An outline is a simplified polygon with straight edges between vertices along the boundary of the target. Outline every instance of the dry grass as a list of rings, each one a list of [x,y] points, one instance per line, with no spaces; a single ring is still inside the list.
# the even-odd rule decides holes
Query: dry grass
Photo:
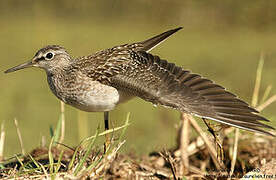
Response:
[[[38,148],[29,153],[27,156],[17,158],[5,163],[1,171],[1,178],[36,179],[47,178],[65,178],[69,179],[102,178],[106,179],[110,178],[135,179],[178,179],[182,177],[182,157],[179,149],[164,150],[163,152],[153,152],[148,156],[138,157],[133,154],[121,154],[119,151],[124,142],[113,141],[112,146],[107,154],[103,154],[103,147],[83,148],[77,148],[71,149],[56,146],[52,147],[50,151],[46,148]],[[232,177],[241,177],[246,173],[264,165],[264,159],[267,161],[275,157],[276,142],[271,138],[260,136],[253,137],[246,134],[239,135],[239,147],[237,153],[237,160],[235,164],[235,168],[232,173]],[[188,173],[184,176],[188,179],[195,177],[205,178],[228,177],[233,154],[231,146],[236,143],[230,138],[225,141],[224,146],[225,156],[225,169],[216,169],[216,167],[208,149],[204,144],[200,146],[199,141],[200,137],[191,141],[187,152],[189,155],[189,164]],[[194,143],[199,145],[191,147]]]

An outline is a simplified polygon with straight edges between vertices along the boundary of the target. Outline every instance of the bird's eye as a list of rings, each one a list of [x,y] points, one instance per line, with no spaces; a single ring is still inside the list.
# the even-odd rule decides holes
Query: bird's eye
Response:
[[[50,52],[48,53],[47,53],[45,57],[47,57],[45,58],[49,60],[52,59],[54,55],[52,55],[54,54]]]

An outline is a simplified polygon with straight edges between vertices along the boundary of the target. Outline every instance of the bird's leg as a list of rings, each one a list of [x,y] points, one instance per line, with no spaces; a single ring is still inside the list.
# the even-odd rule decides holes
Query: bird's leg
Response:
[[[108,112],[104,112],[104,120],[105,126],[105,130],[108,130],[109,128],[109,121],[108,123],[109,117],[109,112],[107,111]]]
[[[213,135],[215,144],[216,146],[217,152],[217,156],[219,160],[219,161],[223,161],[224,159],[223,141],[222,137],[220,133],[222,129],[222,127],[217,128],[217,126],[213,124],[210,123],[207,119],[203,118],[202,118],[204,122],[208,128],[208,131]]]
[[[105,131],[108,130],[109,130],[109,112],[107,111],[105,112],[104,113],[104,119]],[[106,134],[105,137],[104,152],[105,153],[106,152],[108,147],[109,147],[110,143],[110,138],[109,134]]]

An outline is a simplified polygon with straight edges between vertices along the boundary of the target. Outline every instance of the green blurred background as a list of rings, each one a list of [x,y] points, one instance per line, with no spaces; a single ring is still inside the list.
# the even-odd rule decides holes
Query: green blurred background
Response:
[[[66,47],[73,57],[87,55],[99,50],[125,43],[144,40],[169,29],[181,26],[185,27],[152,52],[168,60],[211,79],[237,94],[243,99],[250,103],[255,81],[255,74],[261,52],[265,53],[265,60],[262,80],[261,95],[269,84],[274,85],[271,93],[275,94],[276,52],[276,1],[270,0],[263,1],[255,0],[238,1],[234,0],[217,1],[211,0],[186,1],[172,0],[138,0],[134,1],[124,0],[102,0],[86,1],[62,0],[58,1],[52,0],[45,1],[31,0],[11,0],[7,1],[0,1],[0,45],[1,53],[0,80],[1,84],[0,95],[0,122],[4,123],[6,132],[5,151],[6,157],[21,152],[13,118],[17,118],[22,135],[25,148],[29,151],[39,145],[42,136],[46,136],[48,143],[50,138],[49,127],[55,126],[60,114],[60,103],[50,91],[46,79],[45,73],[37,69],[28,69],[9,74],[1,73],[6,69],[30,59],[38,49],[48,44],[58,44]],[[161,107],[155,108],[150,104],[137,98],[119,106],[111,114],[112,126],[116,127],[124,123],[127,112],[131,112],[131,124],[126,133],[126,143],[123,151],[134,151],[140,154],[145,154],[151,151],[171,147],[175,144],[176,126],[179,122],[179,113],[173,110],[169,110]],[[76,109],[66,106],[66,125],[65,144],[72,146],[77,145],[81,138],[94,134],[98,126],[103,127],[103,113],[80,113]],[[261,113],[273,121],[273,126],[276,126],[275,102]],[[81,123],[77,121],[83,119]]]

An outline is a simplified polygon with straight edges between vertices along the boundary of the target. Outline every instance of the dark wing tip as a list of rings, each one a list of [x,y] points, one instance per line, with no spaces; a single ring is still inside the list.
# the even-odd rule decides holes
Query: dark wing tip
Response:
[[[184,28],[181,26],[167,31],[164,33],[172,34]]]
[[[180,29],[184,29],[183,28],[181,25],[180,27],[170,30],[175,32],[179,31]]]
[[[178,31],[184,27],[177,27],[179,28],[172,29],[155,36],[151,38],[141,42],[140,42],[136,44],[140,44],[140,47],[136,50],[141,51],[145,51],[147,52],[151,50],[157,46],[173,34],[177,32]]]

